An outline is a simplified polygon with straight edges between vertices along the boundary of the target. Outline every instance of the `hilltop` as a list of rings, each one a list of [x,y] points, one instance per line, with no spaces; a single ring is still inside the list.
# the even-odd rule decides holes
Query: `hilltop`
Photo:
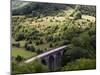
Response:
[[[64,13],[64,10],[73,9],[74,9],[76,5],[74,5],[66,4],[68,5],[64,4],[50,3],[43,3],[39,2],[41,3],[37,2],[39,3],[34,2],[30,2],[24,1],[23,2],[14,0],[13,2],[12,0],[12,11],[13,13],[11,14],[16,15],[20,15],[31,14],[33,12],[36,14],[41,14],[45,16],[48,15],[46,16],[56,15],[60,13]],[[95,16],[96,7],[94,6],[88,6],[88,7],[85,5],[79,5],[79,10],[83,13],[81,14],[86,14],[91,16]]]

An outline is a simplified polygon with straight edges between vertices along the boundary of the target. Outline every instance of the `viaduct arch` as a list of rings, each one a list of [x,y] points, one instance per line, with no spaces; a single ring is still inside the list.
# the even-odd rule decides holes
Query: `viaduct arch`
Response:
[[[62,57],[65,49],[67,46],[63,46],[56,48],[46,52],[38,55],[25,61],[25,63],[28,63],[33,61],[37,59],[40,59],[41,61],[41,63],[44,63],[42,64],[47,65],[50,70],[50,71],[54,71],[58,70],[61,66],[62,61]]]

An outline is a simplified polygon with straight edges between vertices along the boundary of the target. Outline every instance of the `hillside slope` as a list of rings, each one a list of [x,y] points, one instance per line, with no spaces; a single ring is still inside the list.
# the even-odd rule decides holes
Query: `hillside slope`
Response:
[[[49,3],[41,3],[37,2],[39,3],[33,2],[28,2],[22,1],[24,2],[18,1],[14,1],[16,0],[12,1],[12,11],[13,13],[11,14],[16,15],[29,14],[33,12],[36,14],[38,11],[38,14],[41,14],[45,16],[48,15],[48,16],[52,15],[56,15],[60,12],[65,13],[62,11],[67,10],[72,8],[73,9],[74,9],[76,5],[64,4]],[[88,7],[84,5],[79,5],[79,10],[84,14],[86,14],[92,16],[90,15],[95,16],[96,16],[95,13],[96,9],[95,8],[97,7],[93,6],[88,6]]]
[[[16,74],[19,73],[35,73],[40,72],[38,73],[45,72],[50,72],[50,68],[46,65],[45,65],[41,62],[39,62],[41,66],[40,67],[37,60],[36,63],[32,63],[28,64],[22,63],[26,60],[40,54],[62,46],[67,46],[67,49],[65,49],[63,54],[62,57],[62,62],[61,67],[56,71],[66,71],[90,69],[95,69],[96,67],[96,23],[96,10],[95,6],[78,5],[60,4],[47,3],[31,2],[19,2],[15,1],[17,2],[12,3],[12,47],[12,56],[14,59],[12,62],[12,73]],[[50,63],[53,63],[53,61],[50,61]]]

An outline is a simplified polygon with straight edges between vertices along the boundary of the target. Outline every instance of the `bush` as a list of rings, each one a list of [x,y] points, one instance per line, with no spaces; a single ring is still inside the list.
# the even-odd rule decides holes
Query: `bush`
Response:
[[[52,18],[51,20],[50,18],[50,22],[53,22]]]
[[[92,35],[90,39],[91,39],[91,43],[92,47],[96,50],[96,35]]]
[[[20,47],[20,43],[19,42],[17,43],[12,43],[12,46],[18,47],[19,48]]]
[[[54,46],[53,45],[51,42],[49,45],[50,48]]]
[[[19,55],[16,55],[18,56],[14,59],[18,62],[21,62],[23,59],[23,57]]]
[[[64,40],[63,43],[63,45],[65,45],[69,44],[69,41],[68,40]]]
[[[24,39],[24,33],[23,32],[19,32],[18,34],[17,32],[15,39],[16,41],[20,41]]]
[[[37,42],[34,44],[39,45],[39,41],[35,41]]]
[[[46,38],[47,42],[53,41],[53,36],[50,35]]]
[[[96,34],[96,28],[94,27],[92,27],[88,32],[89,35],[91,36]]]
[[[81,33],[79,37],[74,37],[71,42],[74,46],[82,47],[86,49],[88,49],[92,46],[90,46],[90,40],[91,42],[90,37],[87,33],[82,33],[82,35]]]
[[[31,44],[32,44],[32,40],[29,40],[28,43]]]
[[[35,47],[32,45],[25,43],[25,46],[24,46],[26,50],[34,52],[35,51]]]
[[[44,65],[39,62],[34,62],[33,64],[32,62],[32,66],[34,63],[34,67],[35,73],[47,72],[48,71],[48,67]]]
[[[35,51],[35,47],[32,45],[31,44],[30,49],[33,53]]]
[[[25,43],[24,48],[27,49],[28,43]]]
[[[91,49],[90,40],[91,42],[90,37],[88,33],[82,33],[79,37],[80,39],[81,47],[84,47],[86,49]]]
[[[42,63],[38,61],[34,61],[34,62],[26,64],[23,63],[23,65],[18,65],[17,63],[13,62],[12,65],[12,74],[16,74],[14,75],[18,74],[22,74],[25,73],[23,74],[28,73],[37,73],[48,72],[49,70],[47,66],[42,64],[40,64]]]
[[[96,60],[94,59],[78,59],[74,61],[66,64],[62,69],[64,71],[69,71],[78,70],[82,70],[95,69],[96,67]]]
[[[80,41],[79,37],[74,37],[73,39],[72,37],[71,44],[73,44],[75,46],[81,46],[81,39]]]
[[[65,52],[63,57],[63,61],[65,61],[64,64],[71,61],[81,58],[88,58],[89,57],[88,52],[88,51],[80,47],[74,47],[70,48]]]
[[[40,39],[40,44],[43,44],[43,39]]]
[[[39,48],[38,48],[34,51],[38,54],[39,54],[43,52],[44,51]]]

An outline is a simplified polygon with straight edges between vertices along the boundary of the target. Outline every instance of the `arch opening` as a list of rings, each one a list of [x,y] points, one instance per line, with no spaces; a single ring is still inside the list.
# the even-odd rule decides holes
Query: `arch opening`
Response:
[[[41,61],[43,65],[47,65],[46,61],[47,60],[43,59]]]
[[[60,67],[61,65],[61,53],[59,51],[56,55],[56,63],[57,67]]]
[[[54,64],[55,66],[54,61],[54,56],[50,56],[49,59],[49,67],[50,71],[54,71]]]

